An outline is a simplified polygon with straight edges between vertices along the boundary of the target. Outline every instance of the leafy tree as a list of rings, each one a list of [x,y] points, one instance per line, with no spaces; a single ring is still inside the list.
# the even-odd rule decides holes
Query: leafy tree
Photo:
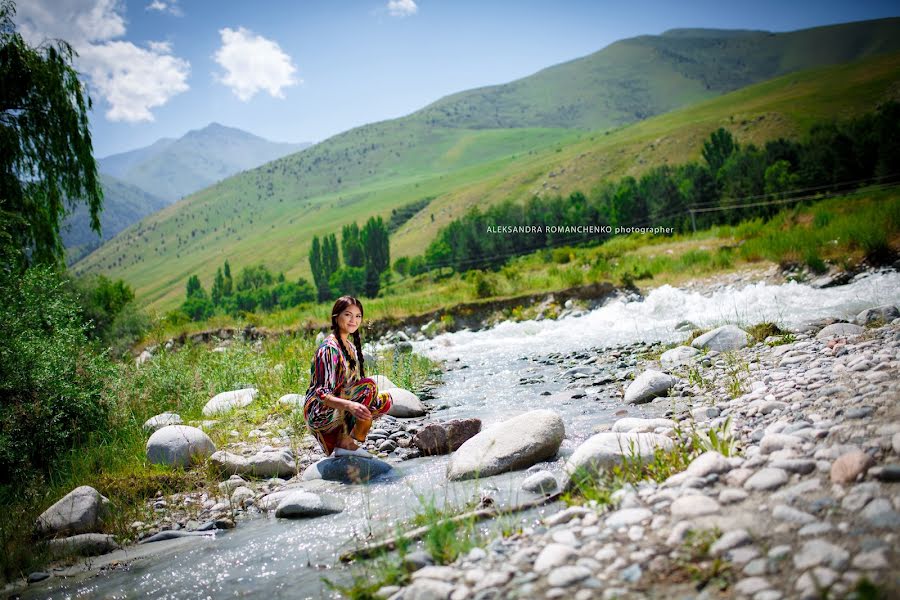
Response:
[[[779,194],[795,188],[797,180],[797,175],[791,171],[791,164],[786,160],[779,160],[766,168],[764,176],[765,194]]]
[[[225,280],[221,267],[216,269],[217,270],[211,290],[211,300],[214,306],[220,306],[224,293],[224,284]]]
[[[714,177],[716,177],[720,168],[724,165],[726,161],[737,149],[737,145],[731,133],[725,129],[720,127],[710,135],[710,138],[703,143],[703,147],[701,153],[709,168]]]
[[[210,300],[204,295],[199,295],[189,296],[182,304],[181,309],[192,321],[202,321],[212,316],[214,312],[214,307]]]
[[[330,277],[332,273],[336,272],[340,266],[339,252],[335,234],[332,233],[325,237],[324,239],[322,255],[323,259],[323,267],[327,276]]]
[[[72,65],[75,51],[62,39],[36,47],[29,46],[14,28],[15,4],[10,0],[1,0],[0,5],[0,107],[0,216],[11,224],[8,230],[15,245],[28,251],[17,258],[24,263],[31,262],[62,264],[64,251],[60,237],[59,223],[68,208],[73,209],[82,201],[87,203],[92,229],[99,235],[103,195],[94,158],[88,116],[92,103]]]
[[[393,269],[401,275],[405,276],[410,274],[410,257],[401,257],[394,261]]]
[[[223,276],[222,297],[228,297],[232,296],[233,292],[233,282],[230,265],[227,258],[224,263],[223,272]]]
[[[236,287],[237,291],[255,290],[272,284],[274,279],[272,274],[264,264],[258,264],[243,268],[239,274]]]
[[[373,269],[379,274],[389,268],[390,264],[389,239],[387,229],[381,217],[370,217],[364,226],[360,235],[365,253],[366,264],[371,263]]]
[[[186,296],[188,299],[196,297],[206,299],[206,293],[201,284],[198,276],[195,274],[190,276],[186,285]]]
[[[333,273],[329,279],[329,284],[330,288],[343,295],[351,295],[356,296],[360,295],[365,291],[366,269],[362,267],[348,267],[344,266]]]
[[[342,229],[341,244],[345,265],[349,267],[362,267],[364,264],[364,255],[363,246],[360,237],[360,231],[358,226],[355,222],[349,225],[345,225]]]
[[[313,237],[309,254],[309,262],[316,288],[318,300],[321,302],[326,301],[331,298],[331,292],[328,282],[329,275],[326,268],[326,264],[323,255],[323,248],[317,235]]]

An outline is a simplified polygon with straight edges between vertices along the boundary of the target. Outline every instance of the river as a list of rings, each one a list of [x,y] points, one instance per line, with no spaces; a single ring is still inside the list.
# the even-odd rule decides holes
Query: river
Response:
[[[433,420],[478,416],[487,428],[513,415],[537,408],[551,408],[560,412],[568,432],[557,460],[543,465],[557,472],[563,459],[600,424],[612,422],[627,412],[628,416],[655,416],[665,410],[665,403],[624,407],[616,394],[617,382],[636,362],[622,347],[639,342],[673,342],[687,335],[674,329],[682,320],[706,328],[730,322],[744,326],[769,320],[789,329],[811,319],[833,317],[849,319],[865,308],[889,303],[900,304],[900,273],[888,272],[858,277],[848,285],[819,290],[799,283],[772,285],[761,283],[737,289],[726,288],[707,295],[661,286],[639,301],[616,297],[586,314],[554,320],[507,322],[479,332],[461,331],[414,343],[414,349],[449,365],[442,385],[435,392]],[[420,497],[431,498],[438,504],[462,504],[490,488],[500,504],[534,498],[519,488],[525,472],[512,473],[472,482],[448,484],[445,474],[448,457],[428,457],[402,462],[387,476],[364,487],[327,484],[325,490],[338,496],[347,507],[341,514],[305,520],[286,520],[260,515],[241,520],[235,529],[217,533],[214,538],[191,538],[159,543],[159,555],[140,560],[123,569],[108,569],[96,575],[54,579],[32,586],[22,598],[219,598],[223,597],[304,598],[335,598],[322,579],[345,580],[349,572],[336,561],[339,554],[360,544],[365,538],[390,533],[421,505]],[[594,364],[607,383],[582,386],[562,374],[569,368],[600,356]],[[540,516],[540,510],[522,516],[531,521]]]

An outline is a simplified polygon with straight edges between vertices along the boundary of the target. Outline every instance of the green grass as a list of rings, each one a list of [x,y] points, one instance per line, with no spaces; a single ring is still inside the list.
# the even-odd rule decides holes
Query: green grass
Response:
[[[123,278],[136,289],[139,302],[161,311],[180,305],[187,277],[196,272],[208,288],[217,266],[227,257],[234,268],[262,262],[291,278],[310,277],[307,255],[312,236],[335,232],[354,219],[361,222],[371,215],[389,216],[390,210],[432,196],[429,206],[404,224],[391,238],[391,257],[418,255],[440,228],[475,205],[483,206],[507,199],[589,190],[605,179],[640,174],[654,165],[697,159],[702,142],[715,127],[726,126],[742,143],[761,142],[779,135],[796,137],[813,121],[868,111],[891,94],[900,73],[900,53],[843,65],[792,74],[614,130],[589,132],[581,130],[537,128],[472,130],[435,126],[420,120],[382,122],[342,134],[309,150],[231,178],[171,206],[137,224],[75,266],[77,273],[100,272]],[[726,255],[689,257],[699,269],[707,261],[728,262]],[[872,237],[865,244],[877,249],[882,240]]]

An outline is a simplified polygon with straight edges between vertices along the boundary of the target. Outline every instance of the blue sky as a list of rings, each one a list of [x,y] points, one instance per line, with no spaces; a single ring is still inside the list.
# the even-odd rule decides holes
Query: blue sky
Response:
[[[95,153],[100,157],[150,144],[161,137],[176,137],[214,121],[278,141],[318,141],[357,125],[402,116],[453,92],[517,79],[548,66],[589,54],[619,39],[642,34],[657,34],[674,27],[707,27],[782,31],[900,14],[895,2],[673,1],[669,0],[589,1],[345,0],[259,1],[151,0],[19,0],[17,26],[32,44],[50,35],[71,41],[80,55],[78,66],[89,86],[94,103],[92,118]]]

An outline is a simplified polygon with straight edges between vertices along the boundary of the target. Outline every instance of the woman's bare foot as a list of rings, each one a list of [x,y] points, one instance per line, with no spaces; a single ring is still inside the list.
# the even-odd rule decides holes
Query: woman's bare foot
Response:
[[[353,451],[359,448],[359,445],[349,436],[345,436],[340,439],[336,444],[336,448],[342,448],[351,451]]]

